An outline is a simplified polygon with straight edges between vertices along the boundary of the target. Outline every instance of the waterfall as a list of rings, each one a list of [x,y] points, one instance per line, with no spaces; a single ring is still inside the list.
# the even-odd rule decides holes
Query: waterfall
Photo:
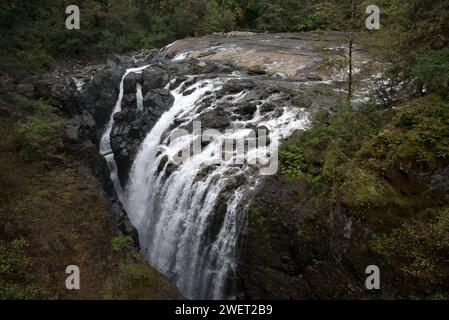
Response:
[[[193,111],[206,93],[218,90],[221,86],[219,80],[206,80],[198,82],[188,89],[197,88],[190,96],[183,96],[181,91],[182,85],[177,90],[171,91],[175,98],[172,108],[162,116],[146,138],[132,168],[127,192],[128,196],[126,204],[126,208],[134,225],[138,228],[142,246],[148,250],[147,256],[154,266],[166,274],[172,274],[176,279],[176,284],[187,298],[206,298],[207,294],[200,294],[202,274],[204,265],[205,246],[203,239],[209,218],[218,195],[226,182],[216,174],[210,174],[206,181],[195,181],[195,177],[204,164],[202,155],[197,155],[189,159],[184,163],[171,175],[165,179],[168,167],[168,162],[160,173],[158,169],[165,156],[171,155],[183,147],[177,144],[160,148],[163,139],[173,120],[185,118],[190,119]]]
[[[117,170],[110,144],[110,135],[113,124],[113,115],[121,110],[124,78],[131,72],[141,72],[145,67],[127,70],[121,81],[119,97],[102,139],[100,151],[107,158],[111,171],[111,178],[133,225],[138,229],[141,246],[146,258],[152,265],[172,279],[185,297],[192,299],[234,299],[232,281],[236,265],[238,241],[246,222],[246,214],[250,196],[259,180],[256,168],[250,164],[262,154],[277,151],[277,141],[288,136],[296,129],[305,129],[308,123],[308,116],[298,108],[283,107],[282,116],[274,117],[267,115],[261,116],[259,108],[264,101],[258,102],[257,109],[251,120],[235,120],[231,125],[233,131],[220,133],[198,152],[175,164],[176,156],[201,138],[193,131],[179,137],[175,136],[175,131],[195,121],[200,115],[215,108],[219,102],[225,101],[234,104],[244,98],[247,92],[224,96],[210,103],[212,95],[221,89],[228,78],[219,78],[198,80],[191,77],[170,92],[175,98],[171,108],[163,114],[145,138],[136,156],[130,172],[128,184],[123,191],[117,178]],[[236,152],[226,158],[221,157],[222,145],[229,139],[246,139],[250,137],[248,125],[268,127],[271,144],[261,150],[249,152],[245,161]],[[138,86],[136,90],[138,108],[142,108],[141,102],[142,88]]]
[[[115,161],[114,156],[111,145],[110,137],[112,129],[114,122],[113,118],[115,114],[121,111],[121,105],[124,93],[124,81],[127,76],[131,73],[138,73],[150,66],[148,65],[140,67],[127,69],[121,79],[119,86],[119,95],[103,134],[100,143],[100,154],[104,156],[111,174],[111,179],[120,201],[122,202],[125,200],[123,191],[120,183],[118,177],[118,169]],[[137,87],[137,91],[138,103],[139,105],[139,87]],[[140,92],[141,94],[141,87]]]

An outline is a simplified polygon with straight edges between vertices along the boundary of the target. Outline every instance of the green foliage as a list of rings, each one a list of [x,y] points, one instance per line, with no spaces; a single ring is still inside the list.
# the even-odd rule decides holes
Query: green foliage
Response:
[[[0,28],[5,32],[0,45],[0,52],[3,58],[0,62],[0,71],[16,75],[22,72],[29,73],[39,73],[48,69],[53,59],[60,56],[79,56],[102,55],[127,51],[134,49],[159,47],[178,38],[201,35],[207,33],[249,28],[254,29],[276,31],[296,31],[313,30],[320,26],[314,2],[305,0],[277,0],[273,1],[263,0],[183,0],[117,1],[83,0],[76,4],[80,7],[81,19],[80,30],[67,30],[64,26],[66,16],[63,9],[71,3],[65,0],[32,2],[15,0],[0,5]]]
[[[368,208],[372,208],[386,205],[388,200],[385,196],[389,191],[380,178],[375,173],[360,168],[356,168],[351,171],[348,171],[346,175],[345,180],[341,187],[345,196],[344,199],[345,204],[357,209]]]
[[[55,196],[54,192],[53,192],[49,190],[42,190],[38,192],[37,195],[41,198],[45,200],[50,200]]]
[[[439,164],[439,162],[446,159],[449,152],[449,112],[448,103],[435,95],[431,95],[426,97],[412,102],[395,110],[393,118],[393,123],[403,130],[397,134],[397,142],[398,146],[387,155],[392,161],[401,162],[409,160],[413,162],[413,158],[424,170],[430,170]]]
[[[302,31],[315,29],[318,25],[318,22],[311,3],[307,1],[302,1],[290,0],[284,1],[277,0],[273,1],[259,1],[255,7],[258,13],[258,16],[255,20],[255,25],[258,29],[276,31]]]
[[[329,179],[343,179],[345,170],[344,166],[359,149],[364,139],[377,131],[380,120],[378,114],[370,112],[365,113],[343,110],[330,117],[325,113],[318,113],[313,120],[310,130],[307,131],[289,140],[280,150],[280,155],[281,173],[287,175],[298,177],[304,176],[319,181],[326,181]]]
[[[398,167],[405,172],[430,172],[449,160],[449,104],[436,95],[429,96],[416,100],[387,113],[373,109],[362,112],[341,111],[331,116],[322,113],[316,116],[309,130],[291,137],[280,151],[280,172],[284,175],[304,178],[312,183],[312,188],[320,195],[325,194],[335,199],[337,194],[342,194],[345,205],[353,208],[354,212],[363,212],[363,208],[373,209],[393,205],[400,208],[413,204],[397,190],[385,178],[386,173]]]
[[[47,293],[45,288],[46,280],[36,268],[36,263],[34,259],[30,257],[27,251],[29,245],[27,241],[23,239],[16,239],[9,242],[0,240],[0,299],[39,299],[44,297]]]
[[[134,246],[131,238],[126,236],[114,237],[107,199],[84,163],[70,154],[66,154],[63,161],[51,161],[53,157],[59,157],[62,151],[60,139],[62,128],[59,123],[60,119],[52,108],[41,101],[28,100],[13,93],[0,90],[0,105],[3,111],[0,115],[0,132],[3,138],[0,143],[0,221],[0,299],[103,299],[108,289],[115,293],[109,297],[167,299],[178,297],[178,292],[169,282],[146,262]],[[65,266],[75,263],[81,267],[83,280],[81,290],[69,291],[64,288]]]
[[[122,255],[120,264],[118,265],[117,272],[109,278],[104,298],[109,299],[125,299],[140,300],[147,299],[152,300],[173,299],[179,296],[174,286],[163,276],[159,272],[153,268],[144,260],[142,256],[135,248],[128,246],[126,250],[121,249],[120,254]],[[124,237],[118,242],[129,242],[124,239],[130,237]]]
[[[445,88],[447,92],[449,88],[449,48],[445,48],[440,50],[426,52],[426,53],[418,57],[417,63],[413,69],[413,74],[415,75],[422,81],[428,85],[433,89]]]
[[[372,3],[362,0],[330,0],[328,1],[317,1],[315,6],[316,14],[316,18],[320,26],[325,29],[345,31],[355,31],[353,30],[361,31],[365,26],[364,19],[366,18],[365,14],[365,10],[368,5]]]
[[[59,138],[61,125],[55,116],[51,111],[51,107],[42,102],[38,101],[33,105],[36,110],[35,114],[17,125],[15,136],[15,143],[24,155],[26,160],[33,162],[36,161],[46,161],[50,157],[55,155],[57,146],[59,148],[61,143]]]
[[[447,267],[449,260],[446,254],[449,248],[449,235],[448,230],[449,208],[428,211],[430,217],[429,221],[421,222],[405,222],[398,228],[393,230],[389,233],[376,235],[370,242],[370,248],[376,253],[384,257],[395,261],[396,267],[401,270],[401,276],[405,277],[405,281],[421,285],[424,289],[426,295],[436,295],[435,289],[446,285],[448,273]]]
[[[202,25],[203,25],[202,30],[207,33],[225,31],[225,32],[232,31],[235,27],[235,18],[233,14],[229,9],[225,8],[221,11],[220,7],[216,1],[208,1],[206,5],[206,14],[203,20]]]
[[[373,48],[373,60],[377,62],[377,66],[381,65],[386,66],[383,79],[393,84],[392,88],[399,83],[406,84],[413,84],[407,95],[421,95],[425,86],[428,92],[437,91],[443,86],[447,88],[448,63],[449,29],[449,2],[445,0],[425,0],[409,1],[393,0],[384,2],[381,7],[382,16],[381,27],[376,33],[367,35],[365,45]]]
[[[131,237],[129,236],[117,236],[112,239],[112,251],[115,252],[120,252],[132,245],[133,241]]]

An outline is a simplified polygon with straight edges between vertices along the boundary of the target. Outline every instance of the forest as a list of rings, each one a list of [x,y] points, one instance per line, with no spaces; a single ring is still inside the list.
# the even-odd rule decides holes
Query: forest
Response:
[[[369,1],[327,1],[279,0],[274,1],[240,0],[204,0],[112,1],[97,1],[83,0],[78,3],[82,16],[81,29],[71,32],[63,27],[66,16],[65,9],[70,1],[6,1],[1,4],[2,69],[12,68],[27,65],[32,70],[45,70],[53,59],[62,56],[91,55],[117,53],[142,48],[160,47],[177,39],[214,32],[224,32],[234,30],[251,30],[277,32],[290,32],[320,30],[364,31],[365,8],[369,5]],[[416,1],[406,2],[394,1],[379,1],[378,6],[382,8],[382,31],[373,36],[378,46],[389,47],[388,53],[402,60],[413,59],[430,51],[441,50],[447,48],[447,4],[443,1]],[[355,11],[355,18],[351,15],[351,11]]]

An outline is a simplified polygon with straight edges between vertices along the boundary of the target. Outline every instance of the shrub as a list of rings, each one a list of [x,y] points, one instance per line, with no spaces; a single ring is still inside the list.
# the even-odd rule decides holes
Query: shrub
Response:
[[[430,220],[425,222],[405,222],[399,227],[386,234],[377,234],[370,242],[370,247],[373,252],[389,259],[396,271],[410,283],[416,284],[421,290],[428,291],[425,295],[436,295],[435,288],[444,287],[449,273],[448,267],[449,260],[447,253],[449,249],[449,207],[429,211]]]
[[[112,248],[113,252],[120,252],[127,248],[133,243],[133,239],[129,236],[117,236],[112,239]]]
[[[27,250],[29,243],[23,239],[16,239],[10,242],[0,241],[0,299],[36,299],[43,298],[47,293],[45,288],[46,286],[46,279],[39,272],[36,268],[35,260],[28,255]]]
[[[49,159],[49,157],[55,155],[57,148],[61,147],[61,142],[59,138],[61,127],[61,125],[55,116],[51,111],[50,107],[42,102],[37,102],[37,113],[17,125],[15,132],[15,142],[20,151],[22,152],[26,160],[32,162],[45,161]]]
[[[418,57],[417,62],[413,70],[413,74],[430,87],[430,89],[436,90],[442,88],[449,88],[449,48],[443,48],[445,49],[430,51]]]

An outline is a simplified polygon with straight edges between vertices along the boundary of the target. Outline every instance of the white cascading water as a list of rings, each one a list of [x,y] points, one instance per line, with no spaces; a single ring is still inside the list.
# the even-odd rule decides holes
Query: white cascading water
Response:
[[[307,128],[308,115],[295,107],[284,107],[282,115],[275,116],[271,113],[262,115],[258,109],[250,121],[234,121],[231,125],[233,132],[224,132],[216,137],[198,153],[192,155],[176,166],[171,165],[173,158],[199,138],[194,131],[181,137],[169,139],[175,130],[192,122],[205,112],[214,109],[219,101],[212,102],[204,109],[204,102],[229,79],[202,79],[189,87],[182,84],[171,92],[175,99],[171,109],[163,114],[144,140],[133,164],[126,190],[122,190],[117,178],[117,171],[110,145],[110,134],[113,123],[112,115],[101,144],[101,153],[107,157],[111,170],[111,177],[133,225],[138,229],[141,246],[150,263],[172,279],[185,297],[193,299],[214,299],[233,298],[230,284],[236,264],[238,240],[246,220],[245,212],[248,205],[248,197],[258,181],[257,170],[249,164],[261,154],[278,147],[277,141],[287,137],[295,130]],[[268,128],[271,144],[264,149],[244,155],[246,160],[243,165],[236,165],[236,160],[243,155],[237,153],[227,158],[222,157],[222,146],[226,139],[240,139],[249,137],[251,131],[247,125],[264,126]],[[210,229],[216,219],[216,208],[226,202],[216,235],[211,235]],[[127,70],[120,84],[120,93],[113,114],[120,111],[124,79],[130,72],[141,72],[145,67]],[[219,100],[235,104],[245,97],[246,91],[235,95],[225,96]],[[183,91],[195,89],[190,95],[183,95]],[[258,108],[263,103],[259,101]]]
[[[104,156],[109,168],[111,175],[111,181],[113,182],[115,189],[120,201],[123,202],[124,200],[124,194],[120,183],[118,178],[117,167],[111,145],[110,137],[114,122],[113,118],[115,114],[121,111],[121,105],[124,93],[124,81],[126,77],[131,73],[139,73],[148,67],[148,65],[140,67],[127,69],[120,82],[119,87],[119,95],[108,122],[105,131],[102,136],[100,143],[100,154]],[[139,102],[139,85],[136,89],[137,98]]]

